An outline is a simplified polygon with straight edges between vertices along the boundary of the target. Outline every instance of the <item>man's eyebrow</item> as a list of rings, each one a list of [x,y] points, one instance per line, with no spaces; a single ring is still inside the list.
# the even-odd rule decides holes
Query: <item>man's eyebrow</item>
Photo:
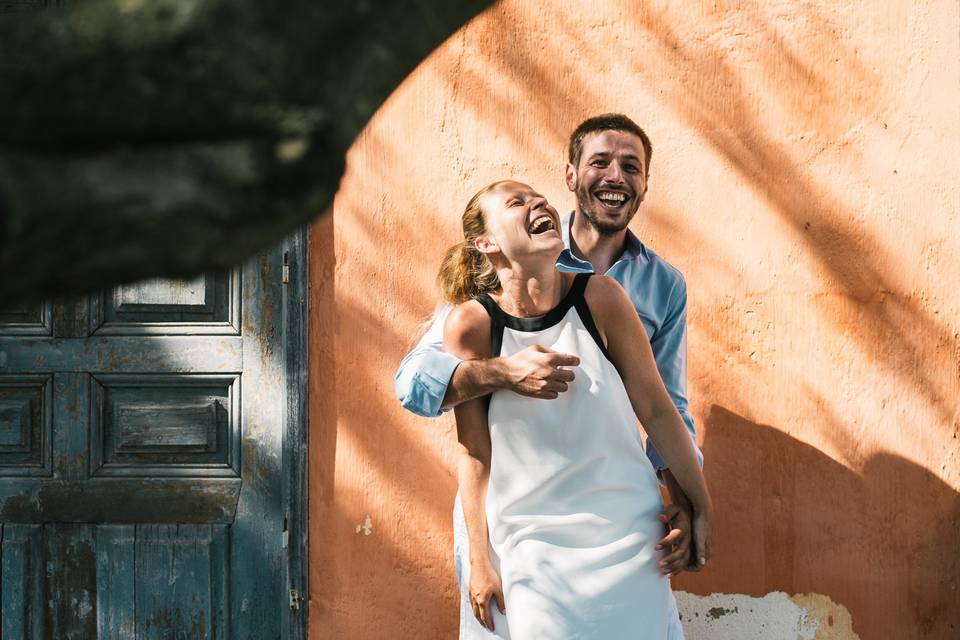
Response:
[[[604,151],[601,151],[590,154],[587,158],[588,161],[596,158],[607,159],[613,155],[612,152]],[[623,160],[630,160],[640,162],[641,158],[635,154],[630,153],[622,156]]]

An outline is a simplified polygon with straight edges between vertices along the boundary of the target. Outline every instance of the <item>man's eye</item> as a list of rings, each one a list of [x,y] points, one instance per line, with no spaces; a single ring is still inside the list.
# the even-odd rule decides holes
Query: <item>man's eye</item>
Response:
[[[607,162],[600,160],[596,160],[591,163],[592,166],[601,167],[602,167],[606,166]]]
[[[523,202],[518,199],[511,199],[507,204],[508,207],[512,207],[521,205],[522,203]]]
[[[632,173],[637,173],[639,170],[639,168],[633,165],[625,165],[624,170],[629,172]]]

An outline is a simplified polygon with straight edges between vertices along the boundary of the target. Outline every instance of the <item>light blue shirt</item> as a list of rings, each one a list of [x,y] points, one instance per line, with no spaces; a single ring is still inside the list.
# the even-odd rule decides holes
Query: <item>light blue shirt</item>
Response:
[[[689,412],[686,388],[687,373],[686,368],[687,349],[686,340],[686,286],[682,273],[648,248],[628,229],[624,252],[605,274],[621,283],[631,299],[647,333],[659,373],[696,446],[695,425]],[[421,416],[434,417],[442,413],[441,405],[451,378],[461,360],[443,351],[442,345],[444,322],[451,307],[447,305],[435,317],[430,327],[413,350],[404,357],[395,376],[396,395],[404,408]],[[573,218],[572,213],[562,223],[562,234],[565,247],[556,264],[560,271],[593,273],[594,269],[590,262],[577,258],[570,250],[570,228]],[[648,438],[647,456],[658,471],[667,466]],[[702,467],[703,456],[697,447],[698,459]]]

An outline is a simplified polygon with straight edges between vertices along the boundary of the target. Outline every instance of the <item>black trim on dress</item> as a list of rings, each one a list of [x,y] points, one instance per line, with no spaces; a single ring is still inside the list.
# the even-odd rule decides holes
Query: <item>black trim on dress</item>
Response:
[[[486,310],[491,319],[491,340],[490,357],[499,357],[502,346],[503,331],[504,331],[503,313],[499,307],[487,293],[484,293],[474,297]]]
[[[491,318],[491,357],[499,357],[502,346],[503,331],[505,327],[524,332],[537,332],[551,327],[559,323],[564,318],[571,307],[575,307],[582,322],[605,357],[612,362],[611,358],[603,342],[585,299],[584,294],[589,279],[593,273],[578,273],[568,291],[558,305],[544,315],[524,318],[513,316],[502,310],[488,293],[479,294],[475,299],[482,304]]]
[[[582,274],[586,276],[584,279],[583,290],[581,291],[576,299],[575,306],[582,322],[600,350],[607,360],[613,363],[613,359],[605,346],[592,314],[586,301],[584,293],[588,278],[594,274]]]

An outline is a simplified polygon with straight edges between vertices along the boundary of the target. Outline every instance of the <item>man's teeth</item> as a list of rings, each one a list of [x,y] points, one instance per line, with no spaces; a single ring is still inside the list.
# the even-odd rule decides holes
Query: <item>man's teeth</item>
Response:
[[[598,198],[605,202],[614,203],[618,203],[622,202],[626,200],[626,194],[618,192],[602,192],[597,194]]]

